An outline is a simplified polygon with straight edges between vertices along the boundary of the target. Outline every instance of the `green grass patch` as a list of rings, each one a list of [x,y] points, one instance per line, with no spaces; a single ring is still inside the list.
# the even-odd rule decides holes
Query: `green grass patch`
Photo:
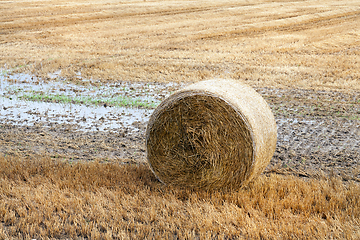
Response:
[[[153,109],[160,103],[158,102],[143,100],[138,98],[134,98],[123,96],[119,96],[112,98],[106,98],[87,96],[72,96],[57,94],[35,93],[25,94],[18,96],[19,99],[31,101],[53,102],[57,103],[74,104],[97,105],[96,106],[102,105],[118,107],[127,107],[142,108]]]

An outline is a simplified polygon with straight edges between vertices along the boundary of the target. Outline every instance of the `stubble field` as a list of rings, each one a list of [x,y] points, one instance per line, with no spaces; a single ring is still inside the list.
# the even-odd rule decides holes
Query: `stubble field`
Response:
[[[27,0],[27,1],[0,1],[0,239],[47,238],[111,239],[300,239],[358,239],[360,235],[360,5],[357,1],[314,0],[304,1],[279,0],[229,1],[97,1]],[[174,91],[190,83],[210,78],[229,78],[248,83],[267,100],[275,116],[278,127],[278,140],[275,154],[264,174],[249,186],[232,192],[204,192],[165,186],[158,182],[147,166],[144,136],[148,118],[158,103]]]

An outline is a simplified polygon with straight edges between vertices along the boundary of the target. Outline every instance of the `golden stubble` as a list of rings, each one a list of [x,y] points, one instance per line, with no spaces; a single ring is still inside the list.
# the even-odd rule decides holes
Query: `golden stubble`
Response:
[[[291,87],[342,90],[346,91],[359,90],[359,65],[360,13],[357,1],[265,1],[166,1],[65,1],[55,0],[44,2],[33,0],[2,3],[3,10],[0,19],[2,30],[0,37],[0,66],[20,72],[27,71],[46,78],[47,74],[61,69],[61,75],[71,81],[81,81],[75,74],[81,72],[83,78],[105,81],[188,81],[192,82],[214,77],[242,79],[255,86]]]
[[[303,179],[294,176],[264,175],[247,187],[234,192],[208,191],[195,191],[165,186],[158,182],[146,165],[125,165],[116,163],[82,162],[71,164],[47,158],[34,160],[20,159],[13,157],[0,157],[0,239],[19,238],[46,238],[137,239],[151,238],[162,239],[177,237],[181,239],[198,237],[202,239],[223,238],[236,238],[269,239],[280,238],[291,239],[308,238],[313,239],[336,238],[357,239],[360,235],[359,221],[360,213],[360,189],[358,184],[352,183],[345,184],[337,178]]]

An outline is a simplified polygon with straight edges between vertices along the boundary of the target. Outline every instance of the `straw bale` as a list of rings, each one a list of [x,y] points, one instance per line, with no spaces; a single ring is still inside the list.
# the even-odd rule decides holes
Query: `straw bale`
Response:
[[[197,189],[233,189],[245,185],[263,172],[273,155],[275,150],[277,138],[277,129],[273,114],[265,100],[255,91],[250,87],[233,80],[214,79],[196,83],[176,92],[162,102],[155,110],[150,118],[147,128],[146,136],[147,156],[150,167],[160,181],[167,184]]]

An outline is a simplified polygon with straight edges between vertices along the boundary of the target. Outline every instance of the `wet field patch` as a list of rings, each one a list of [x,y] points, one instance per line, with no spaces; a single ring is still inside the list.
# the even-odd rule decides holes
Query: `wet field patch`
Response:
[[[53,157],[60,156],[65,159],[82,160],[104,159],[111,160],[123,158],[141,162],[146,161],[145,142],[144,138],[148,120],[153,111],[155,106],[141,107],[132,104],[122,107],[105,101],[119,97],[131,99],[139,99],[144,102],[149,101],[157,104],[173,92],[183,87],[185,84],[167,83],[139,83],[121,82],[100,86],[71,84],[62,79],[55,81],[46,82],[25,74],[0,76],[0,132],[2,145],[1,150],[4,154],[13,155],[49,155]],[[255,88],[268,102],[275,116],[278,128],[278,136],[277,147],[269,168],[289,168],[309,173],[313,173],[321,170],[327,174],[334,173],[338,175],[344,175],[348,179],[360,180],[360,164],[358,160],[360,155],[360,105],[358,92],[350,93],[289,89]],[[34,99],[37,93],[42,97]],[[90,102],[83,101],[86,97]],[[62,144],[55,144],[58,140]]]

